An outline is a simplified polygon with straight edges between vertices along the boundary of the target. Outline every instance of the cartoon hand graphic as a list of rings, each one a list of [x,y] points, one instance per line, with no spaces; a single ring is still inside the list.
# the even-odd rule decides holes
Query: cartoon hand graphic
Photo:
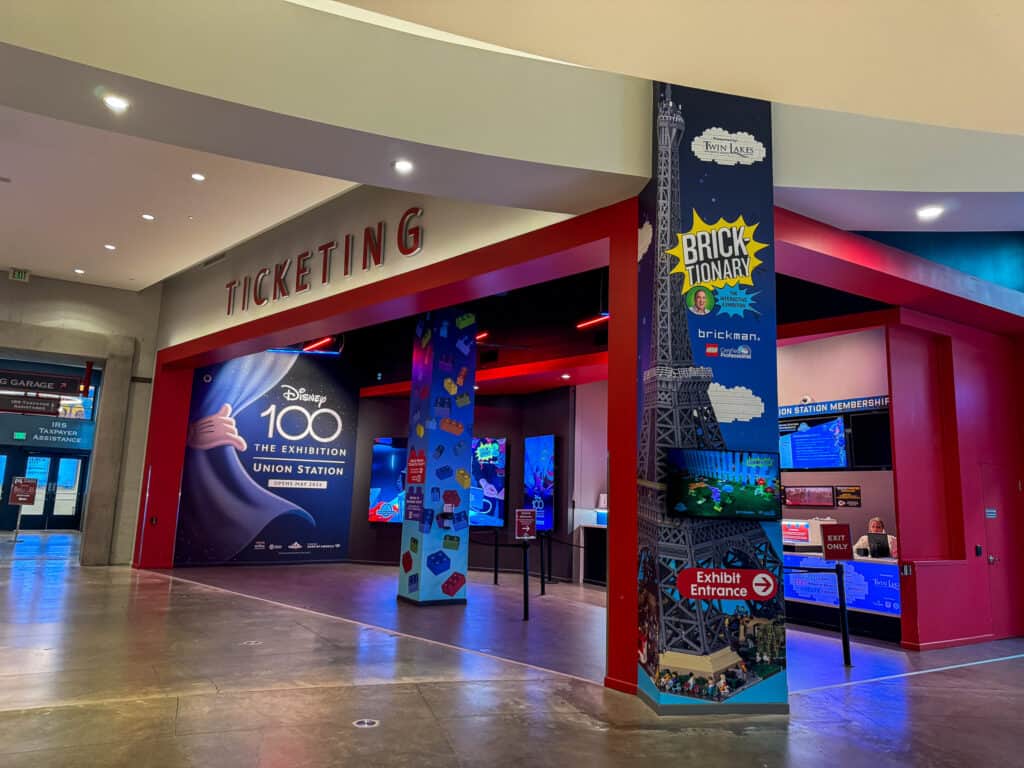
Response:
[[[188,446],[196,449],[205,450],[226,445],[231,445],[239,451],[247,451],[247,443],[238,432],[235,419],[231,417],[231,406],[226,403],[215,415],[200,419],[190,425],[188,436]]]

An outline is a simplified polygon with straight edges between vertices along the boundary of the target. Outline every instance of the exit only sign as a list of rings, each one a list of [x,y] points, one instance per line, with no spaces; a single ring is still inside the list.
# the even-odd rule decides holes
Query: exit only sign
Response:
[[[9,274],[9,279],[12,280],[22,282],[28,282],[30,278],[30,271],[26,269],[14,268],[13,267],[8,270]]]

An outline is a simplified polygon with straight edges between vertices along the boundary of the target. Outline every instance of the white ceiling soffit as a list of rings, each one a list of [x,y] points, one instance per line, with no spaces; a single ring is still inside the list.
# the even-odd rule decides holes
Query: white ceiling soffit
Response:
[[[203,153],[0,107],[0,175],[11,180],[0,184],[0,267],[16,266],[29,269],[37,275],[137,291],[228,248],[353,187],[349,182]],[[194,171],[206,175],[201,184],[191,178]],[[156,217],[151,221],[142,220],[142,213]]]
[[[777,187],[775,191],[775,204],[800,214],[845,230],[864,231],[928,231],[949,232],[1024,231],[1024,192],[1010,193],[963,192],[948,193],[796,188]],[[924,206],[940,206],[944,212],[932,221],[920,221],[915,212]]]
[[[641,80],[427,38],[277,0],[194,0],[140,3],[135,0],[107,0],[102,3],[7,3],[0,29],[0,72],[19,72],[19,77],[0,78],[0,103],[26,111],[227,156],[386,187],[523,208],[579,214],[637,193],[650,174],[651,84]],[[109,113],[96,98],[104,90],[118,91],[133,103],[120,118]],[[400,178],[391,165],[401,156],[414,161],[416,172]]]
[[[1024,134],[1024,101],[1017,99],[1024,62],[1019,45],[1024,22],[1024,4],[1017,0],[976,0],[972,2],[809,2],[802,0],[730,4],[651,0],[627,5],[615,0],[518,0],[514,3],[491,0],[345,0],[349,4],[472,39],[611,72],[763,98],[771,101],[921,123],[1000,133]]]

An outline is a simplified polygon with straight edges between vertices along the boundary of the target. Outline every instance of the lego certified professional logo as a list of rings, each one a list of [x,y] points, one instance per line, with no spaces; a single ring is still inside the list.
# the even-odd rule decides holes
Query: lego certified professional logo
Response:
[[[701,160],[727,166],[744,165],[751,165],[766,159],[766,149],[764,145],[751,134],[746,132],[730,132],[722,128],[714,127],[707,129],[691,141],[691,149],[696,157]]]

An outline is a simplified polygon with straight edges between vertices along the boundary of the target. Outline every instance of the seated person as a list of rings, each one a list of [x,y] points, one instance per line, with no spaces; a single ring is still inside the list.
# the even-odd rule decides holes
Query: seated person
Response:
[[[884,523],[880,517],[874,517],[869,521],[868,528],[868,533],[859,538],[854,545],[854,551],[857,555],[870,556],[871,546],[869,534],[873,534],[882,535],[886,534]],[[896,536],[888,534],[887,538],[889,550],[889,557],[893,559],[898,559],[898,549]]]

